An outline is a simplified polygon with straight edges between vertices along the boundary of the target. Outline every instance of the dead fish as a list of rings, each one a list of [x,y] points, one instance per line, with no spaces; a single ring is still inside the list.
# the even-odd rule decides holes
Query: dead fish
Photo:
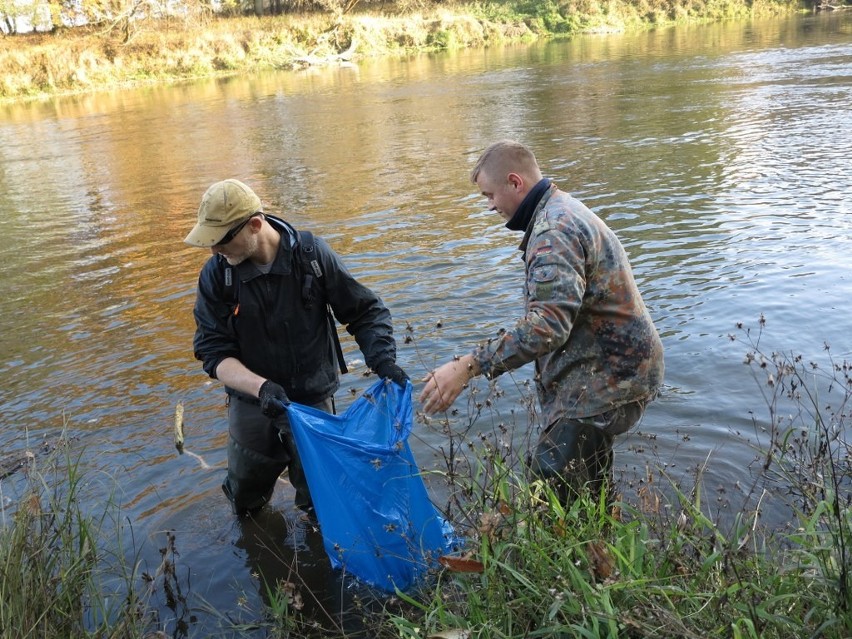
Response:
[[[177,451],[182,455],[184,451],[184,422],[183,418],[184,412],[184,407],[182,402],[178,402],[176,406],[174,424],[174,440]]]

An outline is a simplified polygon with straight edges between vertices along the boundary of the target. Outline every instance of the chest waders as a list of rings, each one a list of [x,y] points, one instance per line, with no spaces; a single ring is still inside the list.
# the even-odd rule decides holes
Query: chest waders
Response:
[[[612,448],[614,437],[627,431],[642,418],[647,399],[626,404],[601,415],[579,419],[565,418],[554,423],[543,432],[530,459],[529,468],[533,480],[542,480],[549,484],[561,503],[567,507],[584,491],[588,491],[592,499],[598,499],[602,491],[609,490],[612,480],[613,453]]]

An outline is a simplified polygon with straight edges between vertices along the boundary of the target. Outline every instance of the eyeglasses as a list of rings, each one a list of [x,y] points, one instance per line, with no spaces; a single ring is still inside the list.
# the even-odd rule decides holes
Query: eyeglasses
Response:
[[[231,242],[248,223],[252,218],[259,214],[256,212],[250,216],[245,220],[236,226],[232,228],[223,236],[221,240],[213,245],[217,247],[226,245]]]

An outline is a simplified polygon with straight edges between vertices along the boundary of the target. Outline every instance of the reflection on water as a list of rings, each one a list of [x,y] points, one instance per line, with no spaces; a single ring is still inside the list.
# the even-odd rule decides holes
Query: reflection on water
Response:
[[[353,612],[357,607],[358,596],[356,588],[346,588],[333,571],[323,549],[322,537],[318,529],[299,519],[288,519],[283,512],[271,508],[238,522],[239,536],[233,545],[244,552],[246,568],[256,582],[259,594],[267,606],[273,609],[281,606],[276,600],[276,588],[289,595],[288,605],[310,619],[345,636],[355,636],[362,630],[361,617]]]
[[[192,572],[192,590],[210,605],[186,626],[199,637],[222,622],[223,610],[236,620],[262,608],[265,593],[255,576],[261,563],[276,581],[298,575],[312,593],[348,595],[309,540],[293,542],[292,492],[282,483],[265,523],[252,533],[234,522],[221,491],[226,433],[224,398],[218,383],[206,379],[191,354],[194,283],[206,254],[182,244],[204,189],[215,180],[236,176],[254,186],[269,210],[325,236],[357,275],[382,295],[392,312],[400,339],[400,362],[416,381],[431,367],[497,331],[522,312],[519,242],[485,206],[466,176],[480,150],[499,137],[517,137],[534,146],[545,174],[597,211],[621,236],[667,349],[667,387],[636,432],[620,441],[615,452],[626,481],[649,465],[663,465],[677,479],[704,465],[709,489],[727,488],[718,508],[735,511],[755,453],[742,440],[754,437],[753,418],[766,412],[759,390],[741,363],[745,348],[726,339],[738,320],[752,325],[765,313],[767,348],[802,351],[816,358],[827,340],[836,359],[852,358],[847,305],[852,296],[852,182],[852,126],[847,115],[852,89],[852,15],[693,27],[362,63],[355,67],[272,73],[7,106],[0,113],[0,274],[4,306],[0,360],[3,450],[22,451],[66,427],[87,449],[85,463],[115,479],[145,561],[157,564],[164,531],[173,531],[181,565]],[[497,381],[504,394],[470,432],[513,424],[516,443],[535,435],[518,407],[531,372],[525,369]],[[411,444],[422,467],[440,463],[443,435],[418,424]],[[184,402],[187,450],[206,461],[174,451],[170,430],[177,401]],[[339,409],[371,382],[356,365],[338,395]],[[13,476],[3,482],[3,498],[13,501],[21,478]],[[347,338],[347,358],[362,359]],[[262,549],[279,557],[252,558]]]

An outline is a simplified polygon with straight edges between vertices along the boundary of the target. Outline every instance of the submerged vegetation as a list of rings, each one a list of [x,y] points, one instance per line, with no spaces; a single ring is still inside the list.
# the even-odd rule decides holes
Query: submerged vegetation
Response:
[[[687,486],[669,477],[664,467],[651,468],[635,481],[616,480],[610,500],[580,499],[566,510],[546,487],[528,483],[520,470],[521,447],[512,444],[511,426],[485,419],[496,387],[469,390],[469,415],[458,423],[435,419],[425,425],[444,433],[444,469],[438,474],[446,488],[445,514],[467,541],[463,553],[446,561],[418,591],[403,593],[353,612],[364,616],[369,635],[351,634],[328,623],[335,615],[308,615],[304,603],[315,594],[294,574],[287,580],[269,584],[264,610],[253,611],[255,618],[237,628],[221,610],[224,637],[249,627],[271,637],[505,638],[728,637],[739,639],[810,637],[840,639],[852,636],[852,444],[849,439],[852,392],[852,363],[835,361],[826,345],[822,364],[793,353],[763,351],[763,321],[755,332],[741,327],[730,339],[746,349],[744,363],[752,372],[766,408],[762,417],[754,416],[754,434],[742,443],[755,449],[752,486],[743,487],[743,502],[730,510],[719,509],[705,491],[701,467]],[[127,551],[105,543],[119,518],[119,501],[110,499],[102,511],[88,512],[81,506],[84,482],[67,442],[45,474],[29,469],[29,489],[0,529],[0,639],[45,636],[104,637],[163,637],[151,593],[162,592],[170,609],[193,607],[191,590],[182,586],[176,564],[178,539],[170,535],[156,574],[140,573],[126,564]],[[188,621],[173,636],[195,636]],[[771,518],[784,524],[766,524],[766,512],[784,516]]]
[[[0,19],[6,37],[0,37],[0,100],[15,100],[157,82],[172,82],[202,77],[327,64],[349,64],[364,58],[529,41],[543,38],[566,37],[585,32],[610,32],[658,27],[685,21],[714,21],[793,12],[801,8],[798,0],[515,0],[450,4],[420,0],[401,0],[395,3],[328,0],[318,3],[292,2],[283,8],[278,0],[271,7],[261,1],[244,7],[231,1],[215,5],[205,2],[162,3],[115,0],[110,2],[28,3],[0,0]],[[30,33],[18,33],[18,23],[42,25]]]

